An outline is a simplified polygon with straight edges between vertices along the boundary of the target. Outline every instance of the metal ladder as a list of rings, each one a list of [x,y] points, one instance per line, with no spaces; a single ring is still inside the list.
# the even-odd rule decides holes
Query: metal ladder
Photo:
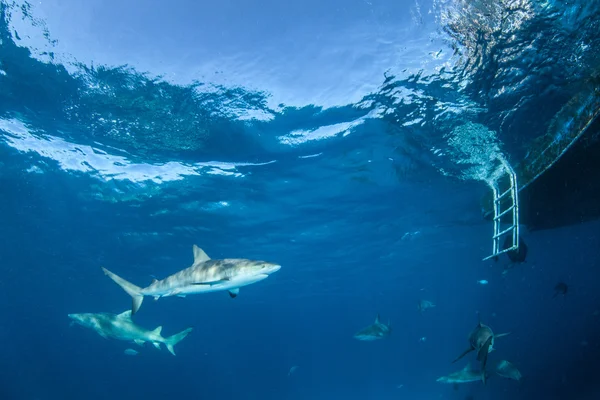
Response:
[[[483,259],[483,261],[496,257],[501,254],[511,251],[518,251],[519,245],[519,218],[517,176],[509,164],[502,156],[499,160],[501,164],[497,176],[487,182],[493,191],[494,199],[494,217],[493,222],[494,226],[493,243],[493,249],[491,255]],[[511,232],[513,246],[504,250],[500,250],[500,239]],[[512,211],[512,225],[501,231],[501,218]],[[509,188],[500,193],[499,181],[508,175]],[[502,211],[502,203],[505,198],[509,203],[508,207]]]

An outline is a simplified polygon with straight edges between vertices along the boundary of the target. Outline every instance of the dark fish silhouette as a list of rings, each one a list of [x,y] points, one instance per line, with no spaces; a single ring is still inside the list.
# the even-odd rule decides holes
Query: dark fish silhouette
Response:
[[[522,237],[519,236],[519,246],[517,250],[513,250],[506,253],[511,262],[516,263],[521,263],[525,262],[528,252],[528,248]],[[513,239],[512,235],[507,235],[503,245],[503,250],[513,247]]]
[[[563,282],[560,282],[556,284],[554,288],[555,292],[552,298],[554,298],[558,295],[561,294],[565,297],[568,291],[568,285]]]

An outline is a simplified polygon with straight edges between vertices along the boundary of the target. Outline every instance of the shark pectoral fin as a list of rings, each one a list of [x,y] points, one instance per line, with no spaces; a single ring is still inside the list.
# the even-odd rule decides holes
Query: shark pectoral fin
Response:
[[[134,341],[137,345],[142,346],[145,344],[145,341],[140,339],[135,339]]]
[[[210,260],[210,257],[200,248],[196,245],[194,243],[193,247],[194,263],[195,264],[203,262]]]
[[[493,336],[490,336],[486,341],[484,345],[479,349],[477,357],[477,360],[481,362],[482,364],[482,370],[485,370],[485,368],[490,347],[492,342]]]
[[[239,294],[239,288],[235,288],[228,291],[230,297],[233,298],[237,297]]]
[[[464,357],[465,355],[474,350],[472,347],[470,347],[461,354],[454,360],[451,362],[454,363]]]
[[[503,333],[495,335],[494,334],[494,338],[498,338],[510,335],[512,333],[510,332],[505,332],[507,333]]]
[[[152,343],[156,349],[157,348],[159,351],[160,349],[160,343],[158,342],[152,342]]]

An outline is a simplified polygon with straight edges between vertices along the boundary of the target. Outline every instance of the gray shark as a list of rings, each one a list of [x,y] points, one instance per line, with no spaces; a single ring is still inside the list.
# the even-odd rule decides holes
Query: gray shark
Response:
[[[391,327],[389,321],[387,325],[380,322],[380,318],[378,314],[375,320],[374,324],[368,326],[362,329],[354,335],[354,338],[361,341],[372,341],[381,339],[385,338],[389,336],[391,332]]]
[[[191,266],[161,280],[154,279],[150,285],[145,288],[138,287],[113,273],[105,268],[101,268],[106,274],[132,297],[132,314],[136,313],[141,306],[144,296],[153,296],[156,301],[162,297],[175,296],[184,297],[189,294],[194,294],[221,291],[227,291],[233,299],[239,294],[239,288],[265,279],[271,274],[279,270],[281,266],[273,263],[243,259],[231,259],[211,260],[203,250],[194,244],[193,249],[194,261]]]
[[[131,341],[141,346],[146,342],[150,342],[158,349],[160,349],[160,343],[164,344],[171,354],[175,355],[174,346],[188,335],[192,330],[192,328],[188,328],[181,332],[166,338],[161,335],[162,325],[151,331],[143,328],[135,324],[131,318],[131,311],[128,310],[120,314],[104,313],[90,313],[68,314],[68,317],[78,324],[95,331],[105,339],[112,338],[125,341]]]
[[[426,300],[419,300],[417,307],[418,310],[422,313],[429,308],[434,308],[436,305],[430,301]]]
[[[512,379],[518,381],[522,378],[521,372],[510,362],[505,360],[501,360],[496,367],[496,373],[501,376],[508,379]]]
[[[437,382],[446,383],[454,383],[452,384],[475,382],[479,381],[486,382],[487,372],[484,370],[478,371],[472,369],[469,362],[462,370],[452,373],[446,376],[441,377],[437,379]]]
[[[495,338],[498,338],[509,335],[511,332],[496,335],[492,332],[491,328],[483,324],[479,321],[477,326],[471,333],[469,337],[469,348],[467,349],[453,361],[453,363],[459,360],[471,351],[476,350],[477,352],[477,360],[482,363],[482,370],[484,370],[487,362],[488,353],[494,350],[493,346]],[[484,384],[485,382],[485,375],[484,377]]]

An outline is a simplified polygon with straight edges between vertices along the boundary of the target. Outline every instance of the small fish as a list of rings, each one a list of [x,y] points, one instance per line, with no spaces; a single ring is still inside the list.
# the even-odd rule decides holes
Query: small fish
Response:
[[[420,338],[419,341],[420,342],[426,342],[427,339],[426,336],[424,336]]]
[[[554,288],[555,292],[553,296],[553,298],[557,297],[560,293],[561,294],[565,297],[568,291],[568,286],[567,284],[563,282],[560,282],[556,284]]]
[[[138,351],[135,350],[130,348],[126,348],[128,349],[124,350],[124,354],[127,355],[134,356],[139,354]]]
[[[480,280],[476,282],[479,284],[482,285],[487,285],[489,282],[486,280]]]
[[[300,367],[295,365],[291,367],[288,373],[288,377],[292,375],[292,374]]]

